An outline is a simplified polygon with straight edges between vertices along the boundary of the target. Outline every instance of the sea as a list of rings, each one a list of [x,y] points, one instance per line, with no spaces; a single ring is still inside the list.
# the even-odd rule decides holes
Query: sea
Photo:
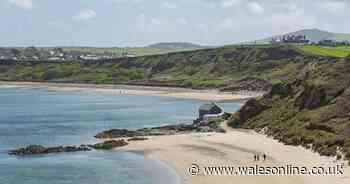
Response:
[[[7,155],[9,150],[34,144],[39,144],[47,146],[70,145],[76,145],[94,143],[99,142],[94,137],[98,132],[114,128],[127,128],[132,129],[174,124],[186,122],[190,122],[198,116],[198,108],[206,101],[175,98],[168,97],[119,95],[94,92],[51,91],[45,88],[33,88],[9,87],[0,89],[0,184],[165,184],[181,184],[181,179],[173,169],[158,160],[146,157],[141,154],[115,150],[111,151],[96,151],[20,157]],[[228,112],[234,112],[242,105],[237,102],[218,103]]]

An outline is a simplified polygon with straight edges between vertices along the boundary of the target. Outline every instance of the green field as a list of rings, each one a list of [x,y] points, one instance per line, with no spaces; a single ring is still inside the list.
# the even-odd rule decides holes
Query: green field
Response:
[[[350,46],[329,47],[324,46],[310,45],[306,45],[302,46],[299,46],[300,49],[307,53],[310,53],[316,55],[328,56],[337,57],[346,57],[350,55]]]
[[[103,48],[85,47],[66,47],[62,49],[65,51],[72,51],[85,52],[95,54],[112,53],[117,56],[122,56],[122,54],[126,52],[126,53],[131,54],[137,56],[144,56],[153,55],[164,54],[174,52],[186,51],[186,49],[163,49],[159,48],[143,47],[136,47],[116,48],[118,47],[110,48]]]

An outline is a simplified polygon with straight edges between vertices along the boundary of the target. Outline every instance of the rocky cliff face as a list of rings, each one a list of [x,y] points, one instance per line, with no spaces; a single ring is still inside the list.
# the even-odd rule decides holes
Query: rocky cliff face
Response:
[[[275,84],[268,93],[261,98],[248,101],[238,112],[233,115],[229,123],[231,127],[248,128],[252,128],[258,131],[265,130],[264,132],[287,144],[296,145],[301,145],[319,152],[321,155],[343,157],[350,160],[350,60],[348,58],[335,61],[313,63],[311,68],[308,64],[301,70],[303,73],[290,82]],[[338,153],[339,148],[344,155]]]

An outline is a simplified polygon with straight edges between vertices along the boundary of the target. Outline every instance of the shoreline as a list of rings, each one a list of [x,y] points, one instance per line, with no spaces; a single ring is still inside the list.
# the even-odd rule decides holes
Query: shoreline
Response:
[[[243,91],[231,93],[229,92],[221,92],[218,90],[200,90],[184,88],[170,87],[141,86],[131,85],[122,85],[88,84],[62,83],[36,82],[14,82],[0,81],[0,88],[45,88],[49,90],[56,91],[86,92],[92,92],[105,93],[117,95],[129,95],[152,96],[156,96],[177,98],[184,99],[194,99],[199,100],[220,102],[229,101],[239,101],[257,97],[262,96],[264,92],[243,92]]]
[[[263,184],[327,184],[332,183],[337,184],[341,184],[350,182],[350,167],[345,165],[344,175],[326,176],[295,175],[283,176],[205,176],[202,171],[196,176],[190,176],[188,170],[194,163],[201,168],[205,166],[253,166],[257,165],[265,167],[278,167],[293,164],[293,166],[310,168],[322,166],[325,167],[331,167],[345,163],[345,161],[338,161],[334,158],[330,157],[325,157],[299,146],[287,146],[265,135],[257,133],[252,130],[237,130],[228,128],[228,132],[224,134],[218,133],[194,133],[179,135],[152,137],[149,140],[137,142],[133,142],[119,150],[142,154],[146,157],[154,159],[158,159],[173,168],[182,179],[182,184],[210,184],[214,183],[231,184],[233,180],[235,183],[254,184],[258,183]],[[257,162],[253,160],[253,154],[267,154],[267,160]]]

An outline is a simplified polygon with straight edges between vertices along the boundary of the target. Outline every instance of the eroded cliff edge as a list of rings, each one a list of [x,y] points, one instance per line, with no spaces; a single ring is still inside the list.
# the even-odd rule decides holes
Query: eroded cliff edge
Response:
[[[284,82],[274,84],[269,92],[262,97],[257,99],[251,99],[237,112],[232,117],[229,121],[229,125],[236,128],[246,128],[253,129],[271,136],[288,145],[301,145],[307,148],[310,148],[318,152],[322,155],[333,156],[350,160],[350,57],[333,61],[316,61],[310,62],[301,69],[298,75]]]

